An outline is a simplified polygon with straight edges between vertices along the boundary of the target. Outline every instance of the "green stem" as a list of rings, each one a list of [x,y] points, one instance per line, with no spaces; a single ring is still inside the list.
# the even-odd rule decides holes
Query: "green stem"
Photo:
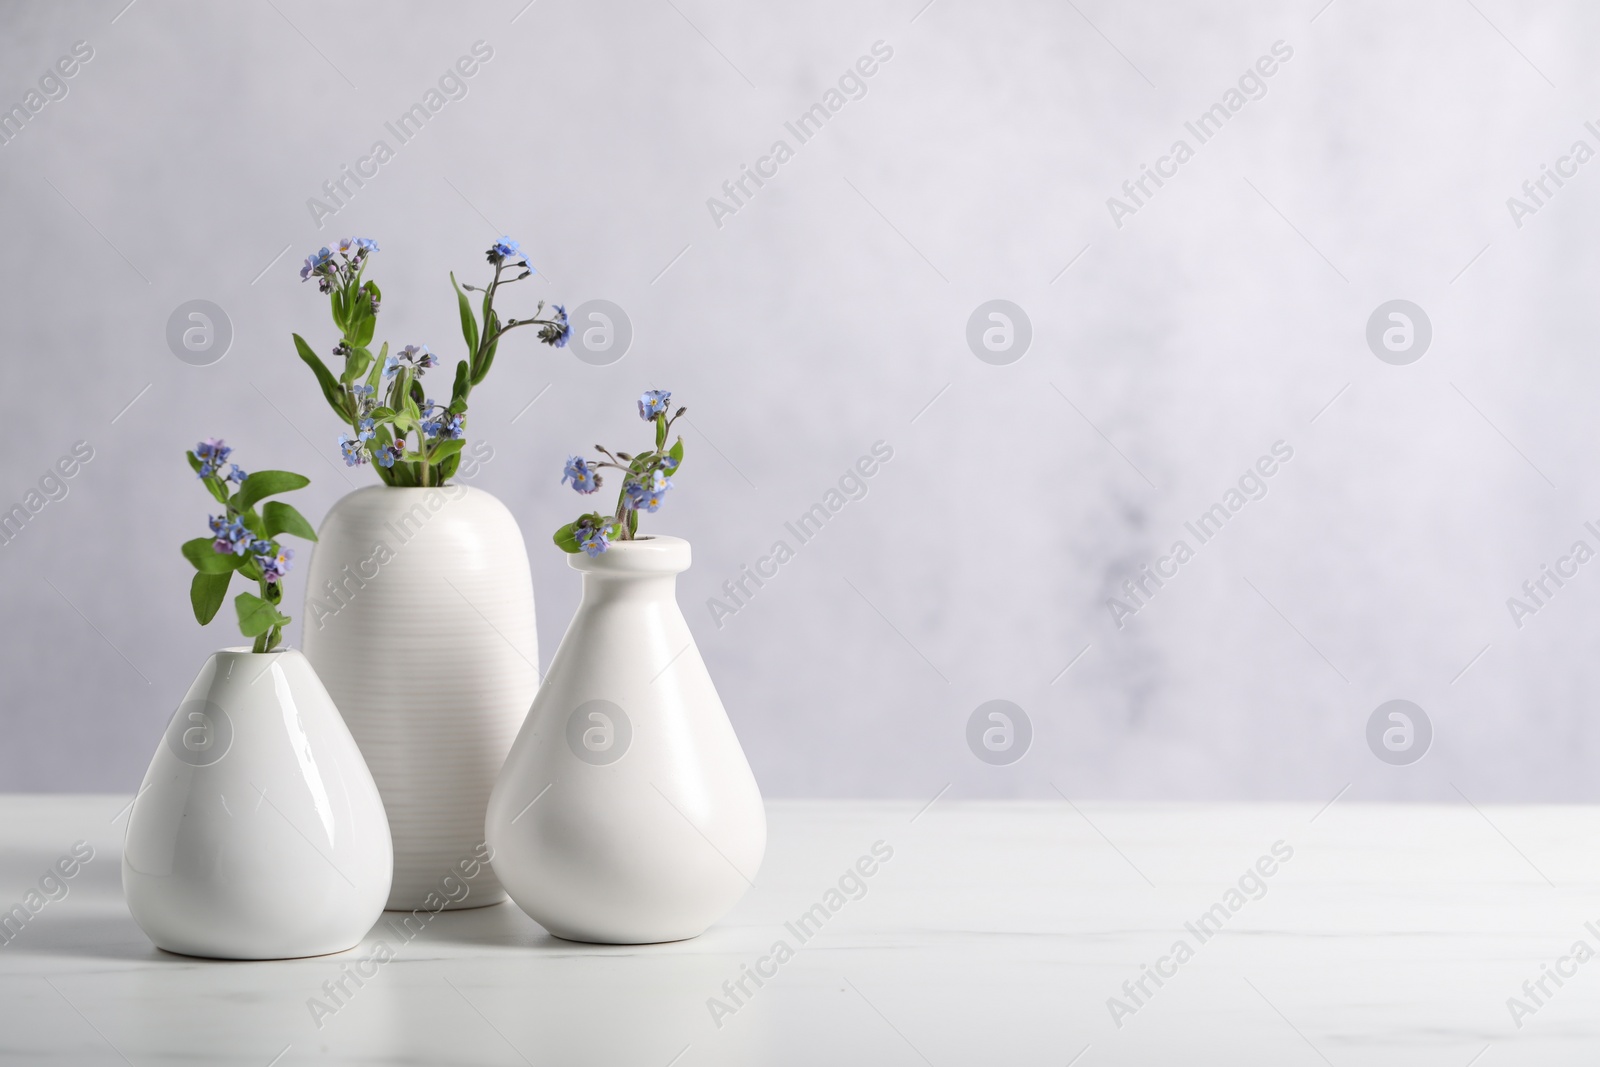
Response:
[[[619,492],[618,502],[615,516],[615,520],[621,531],[621,540],[629,540],[625,512],[626,486],[627,482],[625,476],[623,488]]]
[[[256,654],[264,653],[270,650],[276,642],[278,627],[275,626],[260,634],[255,638],[252,650]],[[270,604],[274,604],[268,584],[264,579],[258,580],[258,585],[262,599]]]

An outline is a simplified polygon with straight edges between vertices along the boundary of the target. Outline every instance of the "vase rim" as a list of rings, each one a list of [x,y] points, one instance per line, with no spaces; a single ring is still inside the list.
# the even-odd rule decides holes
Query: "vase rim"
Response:
[[[452,482],[442,485],[431,485],[426,487],[412,486],[391,486],[380,481],[356,488],[350,492],[361,492],[369,490],[379,490],[398,493],[409,492],[424,493],[436,491],[464,489],[465,490],[483,492],[464,482]]]
[[[688,569],[691,562],[691,546],[688,540],[668,535],[647,535],[630,541],[611,541],[604,552],[592,558],[582,551],[568,556],[569,565],[574,569],[588,573],[607,574],[655,575],[676,574]]]
[[[267,652],[259,653],[254,652],[252,646],[246,645],[239,646],[226,646],[217,650],[213,655],[222,656],[255,657],[267,657],[276,656],[298,651],[291,646],[282,645]]]

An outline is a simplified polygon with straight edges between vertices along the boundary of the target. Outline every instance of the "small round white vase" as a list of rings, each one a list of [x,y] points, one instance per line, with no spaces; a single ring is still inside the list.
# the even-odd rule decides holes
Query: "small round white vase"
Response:
[[[395,872],[387,907],[406,911],[425,906],[459,864],[480,854],[488,795],[538,687],[538,659],[533,590],[526,549],[517,523],[502,503],[482,490],[456,484],[431,489],[372,486],[350,493],[336,503],[322,523],[309,570],[303,623],[305,651],[340,708],[373,774],[391,822]],[[484,870],[467,898],[446,907],[480,907],[506,899],[492,870]]]
[[[230,959],[298,958],[341,951],[357,946],[380,916],[389,891],[392,857],[388,825],[378,791],[340,714],[306,658],[295,649],[259,654],[238,647],[213,653],[171,720],[129,813],[122,868],[125,897],[135,921],[159,948],[186,955]]]
[[[572,555],[569,564],[583,574],[583,597],[490,797],[485,830],[499,878],[517,905],[555,936],[576,941],[623,944],[663,942],[696,937],[730,910],[752,884],[766,849],[766,820],[758,786],[675,598],[675,577],[690,566],[690,544],[676,537],[658,537],[614,544],[601,556]]]

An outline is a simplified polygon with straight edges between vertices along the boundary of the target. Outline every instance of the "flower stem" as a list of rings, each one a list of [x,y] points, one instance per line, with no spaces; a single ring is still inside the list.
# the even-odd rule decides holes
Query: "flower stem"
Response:
[[[270,646],[269,639],[272,628],[255,637],[252,651],[258,654],[267,652]],[[263,599],[270,602],[266,584],[264,580],[258,582]]]

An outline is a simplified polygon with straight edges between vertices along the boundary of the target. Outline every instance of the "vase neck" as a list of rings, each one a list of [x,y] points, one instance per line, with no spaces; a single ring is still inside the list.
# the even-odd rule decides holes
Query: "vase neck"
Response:
[[[583,605],[624,602],[676,602],[676,574],[611,573],[590,571],[583,574]]]

